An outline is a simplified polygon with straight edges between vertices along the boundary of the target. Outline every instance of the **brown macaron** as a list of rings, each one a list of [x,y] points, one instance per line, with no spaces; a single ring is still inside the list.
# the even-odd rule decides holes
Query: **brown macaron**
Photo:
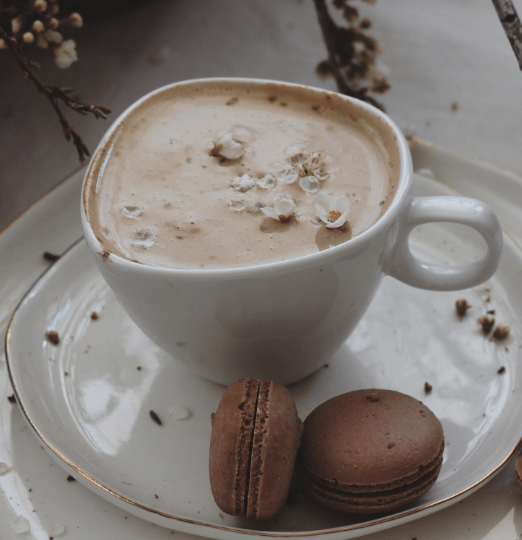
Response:
[[[277,383],[245,378],[230,385],[223,395],[216,412],[212,414],[212,430],[209,462],[210,484],[215,501],[221,510],[228,514],[263,520],[274,517],[286,501],[288,494],[303,429],[293,398],[285,387]]]
[[[369,514],[389,512],[409,504],[429,490],[437,478],[442,464],[444,445],[443,429],[438,419],[423,403],[407,395],[391,390],[370,389],[350,392],[333,398],[320,405],[306,418],[298,463],[300,477],[309,494],[320,504],[339,511],[356,514]]]

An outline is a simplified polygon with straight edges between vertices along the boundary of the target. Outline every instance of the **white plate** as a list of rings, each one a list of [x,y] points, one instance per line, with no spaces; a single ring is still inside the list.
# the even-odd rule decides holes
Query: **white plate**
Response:
[[[284,537],[352,538],[416,519],[457,502],[490,479],[510,457],[519,445],[521,402],[517,395],[521,384],[519,329],[522,318],[522,292],[519,287],[522,257],[516,245],[507,239],[500,269],[489,284],[459,293],[421,292],[386,277],[372,305],[350,339],[324,369],[291,388],[302,418],[326,398],[357,388],[382,387],[399,390],[423,400],[443,422],[447,443],[442,471],[434,487],[416,505],[394,515],[368,521],[322,510],[296,492],[274,522],[258,523],[223,515],[213,502],[207,478],[210,413],[215,410],[224,388],[192,375],[161,352],[128,319],[97,272],[83,241],[74,246],[29,291],[12,318],[7,337],[8,363],[13,387],[26,418],[56,461],[89,488],[126,511],[163,526],[208,537],[225,538],[261,535]],[[473,234],[458,227],[431,225],[418,228],[412,240],[415,249],[426,258],[459,262],[481,251],[482,245]],[[497,321],[511,325],[509,340],[497,344],[482,337],[476,318],[493,308]],[[456,193],[437,182],[417,177],[416,194]],[[463,321],[457,320],[454,304],[462,296],[473,306]],[[43,335],[49,330],[57,330],[61,339],[59,346],[52,345]],[[164,423],[158,426],[148,414],[153,409]],[[423,392],[426,380],[434,387],[430,395]],[[94,310],[100,315],[96,321],[90,317]]]

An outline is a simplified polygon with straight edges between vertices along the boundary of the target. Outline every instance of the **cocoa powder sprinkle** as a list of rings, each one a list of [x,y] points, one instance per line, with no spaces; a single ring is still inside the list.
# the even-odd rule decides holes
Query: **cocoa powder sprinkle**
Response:
[[[154,422],[161,426],[162,424],[162,422],[158,415],[156,414],[154,410],[150,410],[149,413]]]
[[[469,305],[466,299],[458,299],[455,304],[456,308],[457,315],[460,321],[465,316],[468,309],[472,307]]]
[[[49,342],[50,342],[55,345],[58,345],[60,341],[58,332],[51,330],[46,332],[45,331],[45,336]]]
[[[490,339],[490,340],[494,340],[499,341],[506,339],[509,335],[509,326],[504,324],[499,324],[495,329]]]
[[[495,323],[495,319],[493,317],[486,315],[484,315],[477,320],[480,325],[481,325],[483,334],[487,336],[492,329]]]

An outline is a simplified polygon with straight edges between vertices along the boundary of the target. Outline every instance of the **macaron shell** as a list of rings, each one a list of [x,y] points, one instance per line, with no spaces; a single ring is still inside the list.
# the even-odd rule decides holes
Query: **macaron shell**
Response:
[[[222,396],[216,413],[212,415],[212,432],[210,445],[209,468],[210,483],[214,498],[218,506],[226,513],[233,515],[245,515],[245,496],[251,443],[252,439],[252,424],[254,420],[259,381],[254,379],[242,379],[230,385]]]
[[[294,401],[289,391],[283,386],[274,382],[261,382],[256,418],[254,439],[252,449],[250,478],[247,517],[264,520],[274,517],[284,504],[288,496],[297,454],[303,430],[303,425],[299,418]]]
[[[389,390],[370,389],[350,392],[331,399],[317,407],[305,420],[305,431],[301,445],[300,462],[301,466],[328,486],[354,492],[360,487],[362,491],[391,489],[413,481],[425,474],[426,468],[438,457],[443,439],[442,426],[433,413],[423,404],[410,396]]]

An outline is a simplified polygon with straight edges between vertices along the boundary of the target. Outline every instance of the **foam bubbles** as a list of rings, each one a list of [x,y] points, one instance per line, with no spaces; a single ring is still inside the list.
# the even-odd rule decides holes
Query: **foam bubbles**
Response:
[[[232,186],[235,191],[245,192],[255,187],[256,182],[249,174],[244,174],[235,178],[232,182]]]

